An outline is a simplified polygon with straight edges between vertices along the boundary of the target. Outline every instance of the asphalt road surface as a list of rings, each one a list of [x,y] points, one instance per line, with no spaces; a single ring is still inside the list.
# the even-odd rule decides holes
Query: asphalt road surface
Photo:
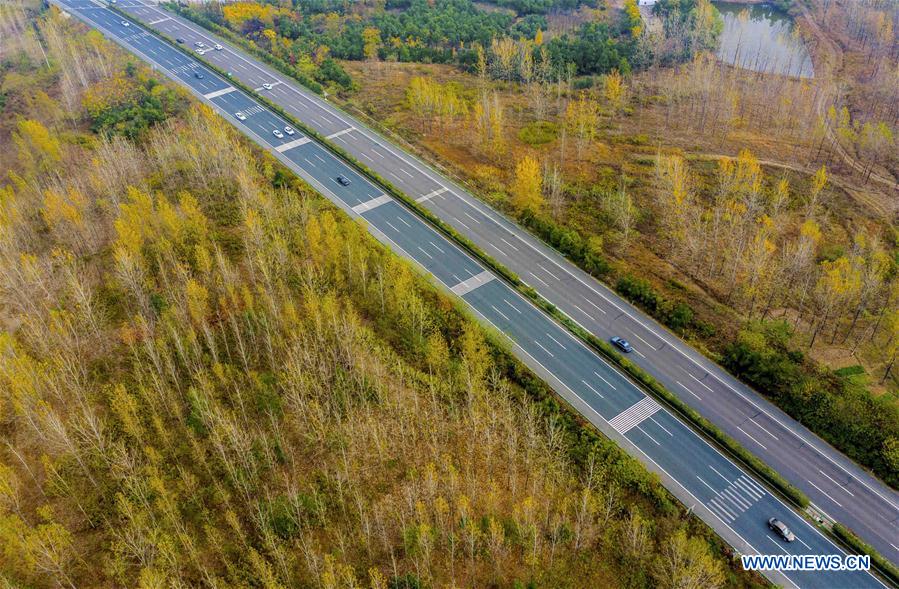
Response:
[[[742,470],[569,333],[422,220],[317,143],[299,133],[284,134],[285,121],[221,77],[167,43],[92,0],[52,0],[183,85],[351,215],[363,217],[374,235],[394,250],[417,263],[446,288],[463,298],[481,320],[492,325],[512,339],[515,353],[596,426],[660,476],[667,488],[741,553],[842,554],[839,548]],[[638,363],[811,495],[817,505],[896,558],[897,495],[649,319],[520,229],[423,164],[329,104],[193,24],[138,0],[120,0],[117,6],[193,49],[195,42],[224,46],[203,56],[335,142],[420,202],[520,275],[541,294],[599,337],[622,335],[633,342]],[[818,587],[882,586],[871,574],[853,572],[770,572],[770,579],[787,586]],[[773,515],[781,519],[797,534],[797,541],[787,545],[767,530],[765,521]],[[339,174],[351,180],[347,187],[335,181]]]

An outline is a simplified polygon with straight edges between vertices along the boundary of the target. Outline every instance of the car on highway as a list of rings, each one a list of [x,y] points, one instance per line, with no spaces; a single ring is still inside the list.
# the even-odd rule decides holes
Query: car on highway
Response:
[[[214,47],[215,50],[221,51],[223,48],[223,46],[219,44],[215,44]]]
[[[267,90],[271,90],[273,87],[273,85],[268,83],[264,83],[263,85],[262,83],[262,87]]]
[[[626,340],[617,336],[614,336],[608,341],[625,353],[629,353],[633,351],[633,348],[630,343]]]
[[[194,45],[199,48],[202,48],[204,45],[204,43],[197,41],[199,42],[195,42]]]
[[[286,134],[291,136],[295,134],[295,130],[291,127],[289,126],[285,126],[284,129],[284,131]]]
[[[773,517],[767,521],[768,527],[784,540],[787,542],[792,542],[796,539],[795,536],[784,523]]]
[[[127,27],[131,26],[129,25],[131,24],[127,21],[123,20],[121,22],[122,26]]]
[[[350,184],[350,180],[344,176],[340,175],[335,178],[338,183],[343,186],[347,186]]]
[[[273,131],[274,136],[280,139],[284,137],[284,135],[280,130],[276,129]]]
[[[180,44],[184,44],[185,42],[185,40],[184,39],[179,37],[179,38],[176,39],[176,42]]]
[[[205,53],[205,51],[201,48],[197,48],[196,47],[195,52],[200,55],[204,55]]]
[[[204,78],[204,74],[201,72],[195,72],[194,76],[198,79],[202,79]]]
[[[244,113],[240,112],[236,112],[234,116],[239,120],[242,121],[246,121],[247,119],[246,115]]]

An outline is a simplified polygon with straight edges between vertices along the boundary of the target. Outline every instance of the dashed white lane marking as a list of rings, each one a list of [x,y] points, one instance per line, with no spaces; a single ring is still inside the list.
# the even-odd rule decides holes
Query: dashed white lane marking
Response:
[[[605,397],[596,389],[586,381],[585,380],[581,380],[582,383],[586,386],[593,392],[601,398]]]
[[[415,177],[411,174],[411,173],[406,170],[402,168],[399,170],[404,173],[411,178]]]
[[[351,132],[355,130],[355,127],[352,126],[350,127],[334,133],[330,135],[326,136],[326,139],[334,139]]]
[[[397,219],[408,227],[411,228],[412,226],[411,224],[406,221],[406,220],[399,216],[398,215]]]
[[[551,352],[536,340],[533,340],[535,344],[541,348],[544,351],[551,357],[555,357],[553,353]]]
[[[463,214],[476,223],[480,224],[480,222],[479,220],[468,213],[464,211],[463,210]]]
[[[798,541],[809,550],[811,550],[811,547],[802,540],[800,538],[796,537],[797,542]]]
[[[709,465],[707,466],[720,477],[727,482],[730,483],[730,479],[729,479],[722,474],[716,469],[713,466]]]
[[[400,233],[400,232],[393,224],[388,221],[385,220],[385,223],[391,227],[395,232]]]
[[[819,469],[820,474],[821,474],[839,487],[844,491],[854,498],[854,494],[847,489],[842,483],[840,483]]]
[[[443,254],[447,253],[446,252],[432,241],[429,241],[430,245],[432,246],[441,253]]]
[[[595,318],[591,315],[586,312],[581,308],[575,304],[572,303],[574,307],[584,315],[590,319],[594,321],[595,321]]]
[[[504,238],[501,237],[500,239],[507,245],[513,249],[515,251],[520,251],[519,248],[518,248]]]
[[[738,429],[753,441],[764,449],[767,450],[767,448],[762,444],[754,437],[743,429],[741,426],[737,426]]]
[[[507,321],[511,323],[511,321],[508,316],[507,316],[493,305],[491,303],[491,308],[498,314],[504,318]]]
[[[513,309],[520,314],[523,312],[512,303],[504,298],[504,302]]]
[[[451,216],[454,221],[463,227],[470,232],[470,228],[464,223],[456,217],[455,216]]]
[[[632,329],[628,329],[634,336],[655,351],[655,349],[652,345],[633,330]]]
[[[488,242],[487,245],[495,250],[504,256],[507,256],[506,252],[501,249],[497,246],[492,243]]]
[[[372,151],[372,152],[379,157],[383,159],[384,157],[385,156],[373,148]]]
[[[591,300],[585,296],[582,295],[582,297],[585,301],[604,314],[606,314],[606,311],[601,308],[597,305]]]
[[[568,349],[560,342],[554,337],[548,333],[546,333],[547,336],[564,350]]]
[[[775,440],[779,440],[777,437],[754,419],[751,418],[754,424],[759,428],[766,433]]]
[[[433,256],[426,251],[422,248],[420,246],[416,246],[419,251],[420,251],[430,259],[433,259]]]
[[[657,445],[660,446],[662,445],[652,436],[647,432],[639,425],[638,425],[634,427],[642,433]]]
[[[674,381],[680,386],[699,400],[701,401],[702,400],[700,396],[695,393],[679,381]]]
[[[681,367],[681,368],[685,373],[702,386],[706,388],[709,392],[714,392],[713,389],[696,377],[685,368]]]
[[[419,203],[425,202],[430,199],[442,194],[448,190],[445,186],[440,188],[420,197],[415,200]]]
[[[353,206],[352,209],[355,213],[360,214],[369,211],[392,201],[391,197],[383,193],[382,195],[362,203]]]
[[[645,396],[644,397],[611,419],[609,420],[609,424],[617,431],[622,434],[637,426],[650,416],[661,409],[660,405],[651,397]]]
[[[613,390],[617,390],[615,386],[608,380],[598,373],[598,372],[594,371],[594,375],[596,376],[604,382]]]
[[[548,274],[553,277],[556,281],[561,282],[561,279],[550,271],[545,267],[541,265],[538,264],[539,267]]]
[[[766,537],[773,543],[777,546],[779,550],[780,550],[785,554],[790,554],[781,546],[782,545],[769,535],[767,534],[766,533]]]
[[[451,288],[452,292],[459,296],[462,296],[469,293],[483,285],[488,283],[494,279],[494,275],[486,270],[466,280],[459,283]]]
[[[548,287],[549,285],[544,281],[532,272],[529,271],[528,274],[543,284]]]
[[[307,137],[302,137],[292,141],[278,146],[274,149],[280,153],[282,153],[286,151],[305,144],[310,142],[310,139]]]
[[[651,416],[650,419],[654,423],[660,428],[667,433],[670,437],[674,437],[673,433],[662,425],[659,421],[656,420],[654,416]]]

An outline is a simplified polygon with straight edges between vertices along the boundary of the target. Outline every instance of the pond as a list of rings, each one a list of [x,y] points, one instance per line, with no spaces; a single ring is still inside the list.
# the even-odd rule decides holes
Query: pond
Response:
[[[716,55],[723,61],[749,70],[768,72],[798,77],[813,78],[814,72],[812,60],[802,39],[794,32],[793,21],[787,14],[768,4],[756,4],[750,5],[737,3],[715,2],[714,4],[724,19],[724,28],[720,37],[720,45]]]

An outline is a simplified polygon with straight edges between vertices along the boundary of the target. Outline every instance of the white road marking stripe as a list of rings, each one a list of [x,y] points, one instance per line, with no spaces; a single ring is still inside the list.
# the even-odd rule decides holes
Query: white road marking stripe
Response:
[[[360,214],[369,211],[392,201],[391,197],[383,193],[382,195],[362,203],[353,206],[352,209],[355,213]]]
[[[681,367],[682,370],[689,376],[702,386],[704,387],[711,392],[713,392],[713,389],[707,385],[701,380],[685,369],[685,368]]]
[[[844,491],[849,494],[849,495],[854,497],[854,494],[848,490],[844,484],[840,483],[819,469],[819,472],[834,483]]]
[[[535,344],[545,351],[550,357],[554,357],[554,354],[551,352],[536,340],[533,340]]]
[[[751,419],[755,425],[774,439],[779,441],[779,439],[772,433],[752,418]]]
[[[546,272],[556,280],[556,281],[561,282],[561,279],[546,268],[543,266],[538,264],[540,268]]]
[[[696,475],[696,478],[700,480],[704,485],[717,494],[717,491],[712,487],[698,475]]]
[[[411,178],[413,178],[413,175],[406,170],[402,168],[399,170],[404,173],[410,177]]]
[[[440,253],[445,254],[445,251],[434,243],[433,241],[429,241],[430,245],[431,245],[440,252]]]
[[[504,238],[500,237],[501,241],[502,241],[507,245],[513,249],[515,251],[520,251],[519,249]]]
[[[523,312],[519,309],[509,301],[508,300],[504,298],[504,302],[520,314]]]
[[[468,213],[464,211],[463,212],[463,213],[473,221],[480,224],[480,221]]]
[[[595,321],[594,317],[587,313],[581,308],[575,304],[572,303],[574,307],[584,315],[590,319],[594,321]]]
[[[433,259],[433,256],[427,252],[422,248],[420,246],[416,246],[419,251],[420,251],[430,259]]]
[[[416,199],[416,202],[421,203],[431,199],[441,194],[442,194],[448,190],[445,186],[440,188],[420,197]]]
[[[606,312],[592,301],[586,297],[582,295],[582,298],[591,305],[598,310],[604,314],[606,314]]]
[[[601,379],[604,382],[613,390],[617,390],[615,386],[609,381],[605,378],[595,371],[594,370],[594,375]]]
[[[734,481],[734,484],[742,490],[753,499],[756,501],[760,499],[763,495],[759,493],[744,483],[743,484],[742,477]]]
[[[737,428],[753,441],[764,449],[766,450],[768,449],[755,438],[741,427],[737,425]]]
[[[726,482],[731,483],[730,479],[729,479],[723,475],[716,469],[712,466],[708,465],[710,469],[714,472],[720,477],[726,481]]]
[[[413,226],[401,217],[398,216],[397,219],[408,227],[410,228]]]
[[[731,511],[732,508],[723,502],[719,495],[714,498],[710,499],[709,503],[714,505],[720,510],[728,514],[732,521],[736,519],[739,515]]]
[[[587,382],[586,381],[582,379],[581,382],[586,386],[593,392],[601,398],[605,398],[604,397],[600,392]]]
[[[641,432],[651,440],[657,445],[661,446],[661,444],[653,437],[649,434],[639,425],[635,426],[635,428],[639,430]]]
[[[355,127],[352,126],[342,130],[331,134],[331,135],[326,136],[326,139],[334,139],[351,132],[355,130]]]
[[[672,432],[663,426],[660,422],[656,420],[654,416],[650,416],[650,420],[654,423],[660,428],[667,433],[670,437],[674,437]]]
[[[684,385],[679,381],[675,381],[676,383],[699,400],[702,401],[701,397]]]
[[[388,224],[395,232],[400,233],[400,232],[393,224],[388,221],[385,220],[386,224]]]
[[[656,350],[648,341],[643,338],[633,330],[628,328],[628,332],[629,331],[638,339],[655,351]]]
[[[564,345],[551,335],[547,332],[546,335],[564,350],[568,350],[567,349]]]
[[[511,323],[511,321],[508,316],[507,316],[498,309],[493,305],[491,303],[491,308],[497,313],[501,316],[507,321]]]
[[[310,139],[307,137],[302,137],[292,141],[278,146],[274,149],[280,153],[282,153],[288,150],[305,144],[310,142]]]
[[[483,285],[493,280],[495,276],[486,270],[476,275],[472,275],[472,277],[459,283],[451,288],[451,291],[460,296],[462,296],[469,293]],[[470,273],[470,270],[465,269]]]
[[[546,282],[541,279],[532,272],[529,271],[528,273],[534,278],[543,284],[547,286],[549,286]]]
[[[837,505],[841,507],[843,507],[842,505],[826,492],[822,489],[809,480],[808,482],[819,491],[827,497]]]
[[[780,550],[786,554],[790,554],[781,546],[782,545],[769,535],[767,534],[766,533],[766,537],[777,546],[779,550]]]

